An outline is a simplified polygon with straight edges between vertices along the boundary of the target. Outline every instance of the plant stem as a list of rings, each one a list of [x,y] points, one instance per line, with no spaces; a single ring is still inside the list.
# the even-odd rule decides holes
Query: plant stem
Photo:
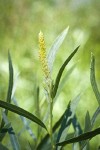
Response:
[[[53,141],[52,128],[52,113],[53,105],[53,101],[51,97],[50,100],[50,134],[51,142],[51,146],[53,146]]]

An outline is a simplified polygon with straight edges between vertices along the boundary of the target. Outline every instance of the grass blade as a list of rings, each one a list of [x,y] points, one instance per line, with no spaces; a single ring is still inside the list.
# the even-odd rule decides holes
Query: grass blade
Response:
[[[54,86],[53,95],[52,93],[53,97],[54,98],[57,92],[60,81],[62,74],[66,66],[75,54],[78,50],[79,46],[70,54],[70,55],[65,61],[61,67],[57,75],[56,80]]]
[[[95,58],[93,54],[91,52],[91,61],[90,74],[90,79],[92,87],[93,90],[99,105],[100,107],[100,93],[98,89],[95,77]]]
[[[57,51],[59,50],[59,48],[63,42],[68,32],[69,27],[67,27],[57,38],[51,47],[49,51],[48,57],[48,61],[50,72],[52,71],[53,65]]]
[[[66,146],[64,145],[69,144],[81,141],[93,138],[94,136],[95,138],[95,136],[100,134],[100,128],[98,128],[92,131],[88,132],[87,132],[83,134],[81,134],[81,135],[70,139],[59,143],[56,143],[56,145],[61,146]]]
[[[7,109],[8,109],[8,110],[20,115],[25,117],[29,119],[39,125],[47,130],[47,129],[43,122],[35,116],[29,112],[19,107],[12,104],[10,104],[1,100],[0,101],[0,107]]]

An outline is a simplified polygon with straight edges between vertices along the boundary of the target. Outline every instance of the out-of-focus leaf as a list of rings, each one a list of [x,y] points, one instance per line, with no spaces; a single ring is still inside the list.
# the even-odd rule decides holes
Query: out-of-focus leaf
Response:
[[[91,52],[91,64],[90,75],[90,79],[92,87],[93,90],[99,105],[100,107],[100,93],[98,89],[95,77],[95,58],[93,54]]]
[[[10,138],[10,139],[12,146],[13,150],[20,150],[20,146],[17,138],[11,125],[10,126],[10,127],[8,131]],[[9,123],[8,119],[4,111],[2,114],[2,115],[5,122],[7,125]],[[9,132],[9,130],[10,130],[10,131]]]
[[[66,66],[75,54],[78,50],[79,46],[70,54],[70,55],[65,61],[59,70],[59,71],[57,75],[56,80],[54,86],[53,93],[52,94],[53,98],[54,98],[57,92],[60,81],[62,74]]]
[[[84,132],[91,131],[91,122],[89,112],[87,111],[85,118],[85,125]]]
[[[53,67],[54,59],[55,61],[56,54],[59,49],[59,48],[63,42],[68,32],[69,27],[67,27],[56,39],[51,47],[49,51],[48,58],[48,63],[50,71],[51,72]]]
[[[15,113],[23,116],[29,119],[39,125],[47,130],[47,129],[43,122],[35,116],[29,112],[19,107],[12,104],[10,104],[1,100],[0,101],[0,107],[7,109],[10,111],[14,112]]]
[[[67,133],[70,126],[72,122],[73,117],[75,113],[75,111],[80,99],[80,94],[76,96],[74,100],[70,103],[69,103],[65,113],[62,121],[61,126],[58,133],[57,140],[56,142],[59,142],[65,140],[66,136],[67,138]],[[58,150],[62,147],[58,147],[57,145],[56,149]]]
[[[56,145],[61,146],[65,146],[67,144],[71,144],[72,143],[81,141],[93,138],[94,136],[95,138],[95,136],[100,134],[100,128],[98,128],[94,130],[89,132],[84,133],[78,136],[68,140],[62,142],[56,143]]]

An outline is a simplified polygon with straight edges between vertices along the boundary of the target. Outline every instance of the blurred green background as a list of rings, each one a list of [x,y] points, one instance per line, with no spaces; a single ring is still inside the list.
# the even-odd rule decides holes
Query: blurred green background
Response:
[[[80,45],[80,49],[74,58],[67,67],[65,72],[75,63],[77,64],[69,79],[68,79],[64,88],[57,101],[54,106],[54,123],[63,112],[67,105],[69,101],[75,97],[78,93],[83,92],[83,94],[80,102],[77,111],[82,127],[84,127],[84,118],[87,110],[89,110],[91,117],[98,105],[92,90],[90,83],[89,75],[90,71],[90,60],[91,50],[94,54],[96,59],[96,77],[98,82],[98,86],[100,90],[100,66],[99,68],[100,60],[100,0],[21,0],[0,0],[0,99],[5,100],[6,98],[8,79],[8,60],[7,62],[8,51],[9,49],[11,55],[14,67],[14,75],[16,82],[16,91],[15,95],[17,99],[20,106],[31,112],[35,113],[35,93],[34,91],[36,84],[40,85],[41,92],[40,95],[40,102],[43,97],[43,84],[42,86],[43,77],[38,56],[38,52],[39,48],[38,43],[38,34],[41,29],[44,34],[46,43],[47,52],[48,54],[49,50],[55,39],[65,28],[69,26],[69,31],[67,36],[57,55],[53,70],[54,68],[52,78],[55,79],[57,73],[60,67],[64,61],[76,46]],[[100,136],[96,136],[91,142],[91,148],[98,147],[99,145]],[[12,123],[15,127],[15,130],[19,130],[18,126],[16,126],[16,122],[13,121],[14,114],[10,116]],[[97,126],[100,125],[100,121],[97,121]],[[41,111],[46,110],[45,105]],[[15,120],[19,121],[18,115]]]

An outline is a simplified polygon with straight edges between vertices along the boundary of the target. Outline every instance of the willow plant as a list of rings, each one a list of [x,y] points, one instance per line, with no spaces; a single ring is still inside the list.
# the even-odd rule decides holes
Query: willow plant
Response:
[[[99,106],[97,108],[94,112],[92,117],[90,119],[90,115],[88,111],[86,112],[85,121],[85,126],[83,130],[78,120],[78,116],[75,114],[78,103],[79,103],[81,94],[78,94],[71,102],[70,100],[67,107],[66,105],[66,109],[62,115],[54,125],[53,124],[53,112],[52,114],[54,102],[57,98],[62,90],[62,86],[64,86],[66,80],[72,71],[74,67],[70,69],[62,80],[61,79],[63,72],[64,71],[66,66],[77,52],[79,48],[79,46],[73,51],[71,53],[66,59],[60,68],[57,74],[55,79],[52,79],[52,73],[54,61],[57,53],[68,32],[68,28],[67,28],[60,34],[54,42],[49,51],[48,55],[47,56],[45,40],[43,34],[40,30],[39,37],[39,58],[43,72],[44,76],[44,80],[43,85],[46,92],[46,97],[48,101],[49,109],[49,128],[48,126],[44,124],[43,120],[39,116],[39,112],[37,113],[38,115],[36,116],[22,108],[19,107],[13,92],[14,84],[13,79],[14,71],[11,58],[10,53],[8,53],[9,71],[9,80],[7,96],[6,101],[2,100],[0,100],[0,107],[4,108],[5,109],[2,113],[2,119],[0,129],[0,149],[3,147],[4,150],[6,150],[6,148],[2,143],[3,140],[7,132],[8,132],[13,150],[21,150],[21,148],[13,128],[11,123],[9,123],[8,116],[8,112],[10,111],[19,115],[20,115],[22,121],[24,125],[24,126],[29,133],[32,138],[35,142],[34,146],[33,147],[29,145],[29,149],[34,150],[32,149],[39,150],[47,150],[47,146],[49,150],[60,150],[68,144],[73,144],[73,150],[75,150],[87,148],[89,149],[89,141],[94,137],[99,134],[100,134],[100,127],[99,127],[94,130],[92,130],[97,118],[100,114],[100,92],[97,85],[95,75],[95,58],[93,54],[91,54],[90,80],[93,91],[97,100]],[[36,137],[33,132],[28,122],[26,126],[26,122],[25,118],[29,119],[37,125],[46,130],[46,135],[42,136],[42,139],[38,141],[39,135]],[[39,101],[39,87],[36,88],[37,93],[35,98]],[[71,124],[72,124],[74,131],[72,134],[68,133]],[[38,112],[39,108],[37,105],[37,110]],[[11,104],[12,100],[14,104]],[[77,145],[78,143],[78,147],[76,147]]]

